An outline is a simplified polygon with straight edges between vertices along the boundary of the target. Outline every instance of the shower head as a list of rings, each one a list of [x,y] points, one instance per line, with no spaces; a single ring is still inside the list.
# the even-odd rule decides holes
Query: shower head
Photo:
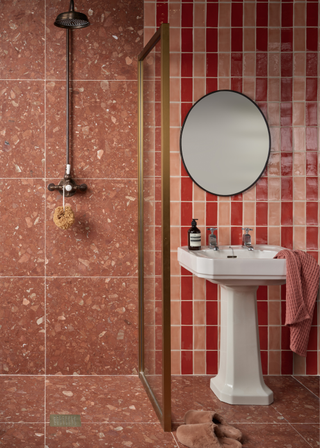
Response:
[[[61,28],[72,29],[79,29],[84,28],[90,25],[90,23],[86,15],[82,13],[76,12],[74,10],[74,4],[73,0],[70,0],[70,3],[69,12],[62,13],[58,15],[54,23],[54,25]]]

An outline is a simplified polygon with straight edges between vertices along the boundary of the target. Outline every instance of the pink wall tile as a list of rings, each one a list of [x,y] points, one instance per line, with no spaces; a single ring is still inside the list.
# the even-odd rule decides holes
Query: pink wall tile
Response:
[[[181,356],[180,351],[173,351],[172,349],[171,354],[171,374],[174,375],[180,375],[181,373]]]
[[[219,27],[230,27],[231,23],[230,24],[231,18],[231,12],[230,3],[221,3],[220,7],[219,8]]]
[[[176,2],[178,3],[170,3],[169,6],[169,22],[171,27],[179,27],[180,25],[180,13],[181,7],[180,3]]]
[[[205,350],[205,326],[194,325],[194,349],[197,350]]]
[[[203,349],[202,351],[194,351],[194,374],[197,375],[202,375],[206,373],[206,353]]]
[[[255,13],[256,5],[253,3],[246,2],[245,1],[243,10],[244,18],[244,27],[253,26],[255,26],[255,19],[256,15]]]
[[[243,45],[243,50],[248,52],[251,51],[255,51],[255,34],[254,29],[249,28],[245,28],[244,30],[243,37],[244,44]]]

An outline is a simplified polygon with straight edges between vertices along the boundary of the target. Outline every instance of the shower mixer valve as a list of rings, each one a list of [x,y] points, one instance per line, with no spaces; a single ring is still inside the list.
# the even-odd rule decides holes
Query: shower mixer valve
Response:
[[[73,196],[76,192],[77,190],[82,191],[86,191],[87,189],[87,185],[85,184],[77,185],[70,175],[70,165],[67,165],[66,173],[64,177],[65,178],[61,180],[58,185],[51,183],[48,186],[48,190],[51,191],[58,190],[61,195],[63,194],[63,188],[65,191],[65,197],[69,197]]]

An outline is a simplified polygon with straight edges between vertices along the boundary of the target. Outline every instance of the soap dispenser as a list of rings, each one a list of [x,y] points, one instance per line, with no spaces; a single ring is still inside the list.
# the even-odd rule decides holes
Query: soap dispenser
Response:
[[[188,231],[188,249],[191,250],[200,250],[201,248],[201,233],[199,229],[198,230],[196,221],[199,219],[193,219],[191,224],[192,226]]]

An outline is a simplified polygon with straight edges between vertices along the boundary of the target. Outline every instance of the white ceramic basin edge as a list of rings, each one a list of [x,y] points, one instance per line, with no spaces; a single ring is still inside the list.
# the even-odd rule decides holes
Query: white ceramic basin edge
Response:
[[[200,278],[204,278],[214,283],[229,285],[260,285],[283,284],[286,282],[286,261],[283,259],[274,259],[273,257],[283,248],[279,246],[259,245],[254,245],[254,250],[250,251],[246,248],[239,246],[221,246],[217,252],[207,246],[202,247],[202,249],[197,251],[191,251],[186,247],[178,247],[178,260],[181,266]],[[232,255],[238,256],[236,258],[227,258]]]

